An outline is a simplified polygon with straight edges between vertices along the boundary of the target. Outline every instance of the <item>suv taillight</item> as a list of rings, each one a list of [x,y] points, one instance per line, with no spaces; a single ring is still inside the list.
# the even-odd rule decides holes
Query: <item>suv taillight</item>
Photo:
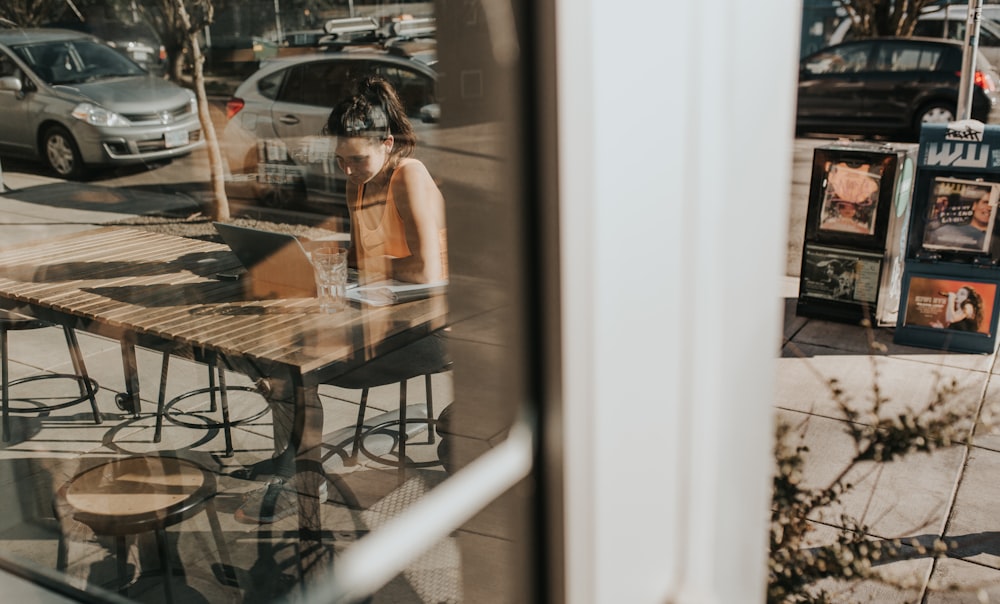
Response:
[[[974,85],[987,92],[991,92],[996,90],[996,83],[991,75],[977,70],[974,77]]]
[[[245,105],[245,102],[241,99],[237,98],[233,98],[226,102],[226,113],[227,119],[232,119],[235,115],[239,113]]]

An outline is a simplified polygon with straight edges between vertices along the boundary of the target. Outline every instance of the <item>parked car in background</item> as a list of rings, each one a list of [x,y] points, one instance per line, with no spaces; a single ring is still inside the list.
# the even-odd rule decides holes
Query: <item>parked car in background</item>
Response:
[[[968,3],[945,5],[933,5],[923,8],[911,36],[945,39],[964,42],[968,15]],[[1000,5],[983,5],[980,24],[979,49],[994,66],[1000,66]],[[844,18],[834,30],[828,43],[832,45],[856,39],[854,24],[850,18]]]
[[[0,29],[0,136],[0,154],[43,159],[56,174],[65,178],[81,178],[88,166],[127,165],[182,156],[189,153],[203,143],[194,93],[161,78],[155,77],[96,37],[76,31],[52,29]]]
[[[424,53],[418,59],[398,51],[367,46],[349,47],[337,50],[273,59],[238,86],[227,106],[228,121],[222,136],[224,154],[229,170],[230,187],[236,196],[251,196],[272,207],[291,207],[332,203],[344,207],[345,178],[335,163],[332,139],[321,134],[333,106],[347,95],[349,83],[364,74],[374,73],[385,77],[395,88],[409,116],[418,125],[423,115],[429,122],[438,116],[435,92],[436,74],[431,65],[434,56]]]
[[[922,124],[955,121],[962,64],[962,43],[926,38],[876,38],[848,42],[823,49],[803,59],[800,66],[796,127],[797,132],[826,132],[894,136],[916,140]],[[1000,78],[988,60],[979,53],[974,80],[971,117],[985,123],[991,110],[997,103]]]
[[[110,46],[153,74],[161,76],[167,72],[167,51],[160,38],[151,25],[144,21],[115,20],[100,18],[90,18],[85,21],[76,20],[53,23],[46,27],[69,29],[88,33],[105,41]]]

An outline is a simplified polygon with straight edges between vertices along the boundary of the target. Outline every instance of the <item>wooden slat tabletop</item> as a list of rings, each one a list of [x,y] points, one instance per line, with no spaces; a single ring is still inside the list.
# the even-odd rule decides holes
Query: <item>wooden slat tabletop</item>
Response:
[[[289,366],[306,375],[321,369],[334,374],[358,364],[409,330],[442,328],[447,317],[444,296],[389,307],[364,308],[354,304],[336,314],[322,314],[314,298],[246,300],[243,283],[216,280],[216,273],[239,267],[239,263],[226,245],[124,227],[108,227],[0,250],[0,300],[8,306],[27,306],[43,316],[56,316],[98,333],[128,333],[162,340],[165,345],[190,346],[227,355]]]

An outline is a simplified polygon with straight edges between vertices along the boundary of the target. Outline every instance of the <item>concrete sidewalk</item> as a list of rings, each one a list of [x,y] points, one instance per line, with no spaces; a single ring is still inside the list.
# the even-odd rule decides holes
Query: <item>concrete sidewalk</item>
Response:
[[[126,188],[113,188],[74,182],[70,183],[33,173],[4,171],[2,177],[4,191],[0,196],[0,248],[28,241],[81,231],[134,216],[162,212],[198,211],[199,207],[196,201],[186,197],[145,191],[133,191]]]
[[[938,390],[954,380],[955,392],[947,398],[947,407],[959,414],[961,441],[931,453],[914,453],[896,461],[868,465],[848,478],[854,487],[836,507],[828,508],[816,521],[816,544],[830,543],[832,527],[842,526],[841,514],[847,514],[867,527],[872,539],[917,539],[926,546],[937,537],[956,546],[946,559],[937,560],[914,553],[914,559],[883,565],[880,570],[889,576],[917,583],[913,590],[901,591],[871,582],[834,587],[841,602],[977,602],[980,589],[995,603],[1000,599],[1000,475],[1000,370],[996,355],[958,354],[892,344],[894,328],[867,330],[863,327],[795,316],[798,279],[789,277],[786,282],[784,334],[775,404],[777,419],[796,426],[809,450],[804,475],[809,486],[824,486],[844,469],[853,452],[853,443],[846,431],[846,423],[831,395],[829,381],[833,378],[856,410],[870,410],[876,393],[888,400],[880,415],[891,418],[906,409],[919,413],[936,397]],[[962,588],[956,592],[939,591],[950,584]]]

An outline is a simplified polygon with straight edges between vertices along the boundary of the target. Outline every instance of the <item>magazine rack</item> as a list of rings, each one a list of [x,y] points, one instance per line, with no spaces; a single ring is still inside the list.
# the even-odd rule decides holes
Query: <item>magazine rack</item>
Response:
[[[897,324],[893,342],[959,352],[990,353],[995,349],[998,312],[997,296],[1000,282],[1000,221],[997,217],[997,206],[1000,199],[1000,128],[972,120],[947,124],[925,125],[921,133]]]
[[[916,145],[844,142],[815,148],[803,248],[798,301],[796,311],[797,315],[856,323],[865,319],[881,325],[895,325],[900,294],[905,228],[909,210],[916,151]]]

